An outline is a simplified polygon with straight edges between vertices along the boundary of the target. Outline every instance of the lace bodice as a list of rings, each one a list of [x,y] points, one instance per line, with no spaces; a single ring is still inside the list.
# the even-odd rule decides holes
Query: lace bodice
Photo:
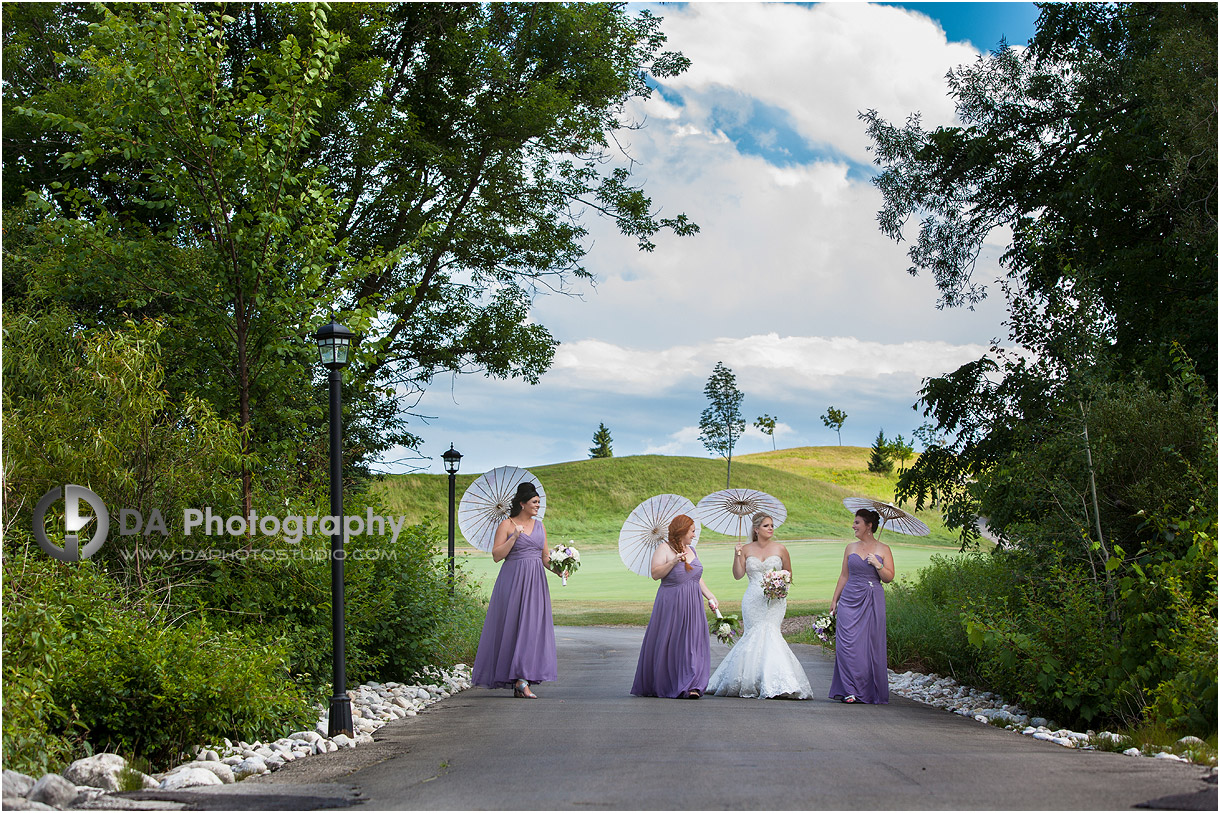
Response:
[[[743,635],[720,664],[709,683],[709,691],[720,696],[811,698],[812,693],[803,669],[782,636],[781,626],[786,610],[786,599],[769,600],[762,592],[762,577],[767,571],[782,569],[783,561],[779,554],[760,559],[754,556],[746,557],[745,568],[748,584],[742,599]]]
[[[772,555],[761,560],[757,557],[753,556],[748,556],[745,564],[745,569],[748,580],[752,583],[760,580],[763,574],[770,570],[782,569],[782,558],[778,555]]]
[[[769,622],[773,621],[777,627],[784,617],[786,610],[786,599],[770,600],[763,594],[761,584],[763,575],[768,571],[782,569],[782,558],[778,555],[773,555],[761,560],[753,555],[746,558],[745,568],[748,584],[742,602],[742,618],[744,630],[748,631],[754,624],[765,620]]]

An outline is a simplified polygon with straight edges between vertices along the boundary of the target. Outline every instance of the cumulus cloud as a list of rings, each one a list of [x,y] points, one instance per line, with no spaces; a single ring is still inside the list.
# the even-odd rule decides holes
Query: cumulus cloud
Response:
[[[913,110],[920,110],[930,125],[952,123],[953,109],[943,90],[947,68],[974,61],[979,53],[967,43],[947,43],[943,29],[929,17],[897,7],[857,3],[830,2],[811,5],[783,3],[696,3],[659,9],[670,44],[692,60],[691,69],[665,83],[684,92],[684,99],[703,116],[713,103],[729,104],[716,96],[727,89],[788,111],[798,131],[813,143],[826,144],[857,161],[869,162],[856,114],[867,107],[900,120]]]
[[[915,341],[986,342],[1001,334],[1002,302],[993,296],[973,312],[936,310],[937,292],[929,276],[908,276],[905,248],[880,234],[875,216],[883,201],[871,181],[867,139],[857,113],[872,106],[894,121],[921,110],[927,124],[948,123],[953,118],[943,79],[947,71],[978,56],[968,44],[946,42],[942,29],[927,17],[898,8],[842,3],[803,6],[792,4],[699,3],[660,9],[671,46],[683,51],[694,63],[686,74],[665,80],[665,95],[658,93],[637,111],[648,125],[624,137],[635,172],[664,216],[682,210],[701,226],[700,234],[688,238],[660,237],[655,252],[640,253],[605,220],[590,219],[592,241],[587,263],[600,282],[581,304],[550,296],[537,302],[539,319],[564,340],[598,339],[653,350],[715,335],[740,337],[771,330],[787,335],[858,336],[888,343]],[[744,120],[754,100],[785,112],[806,144],[827,148],[804,161],[781,164],[745,150],[716,125],[736,114]],[[999,244],[989,246],[979,264],[979,281],[988,283],[998,276]]]
[[[433,425],[413,426],[437,455],[455,441],[477,469],[514,461],[532,464],[584,458],[599,420],[611,427],[616,455],[645,453],[705,455],[692,423],[706,404],[701,390],[716,361],[734,369],[751,418],[765,411],[785,420],[776,431],[786,445],[834,443],[839,439],[816,418],[830,402],[850,413],[843,441],[867,445],[878,429],[909,433],[921,418],[910,410],[923,378],[942,374],[982,355],[993,339],[1005,336],[1003,297],[991,296],[973,311],[939,309],[932,279],[907,275],[906,247],[881,236],[875,218],[881,202],[859,112],[871,108],[896,122],[919,110],[927,127],[953,122],[944,74],[979,55],[969,44],[948,42],[941,27],[927,16],[896,7],[849,3],[696,3],[657,7],[669,44],[693,60],[689,72],[667,79],[651,99],[625,112],[646,126],[620,135],[635,174],[662,217],[685,211],[702,229],[693,237],[658,236],[655,252],[641,252],[609,222],[588,212],[588,266],[598,283],[579,298],[541,296],[531,314],[561,341],[553,366],[537,387],[470,377],[428,393],[418,411],[438,417]],[[988,245],[977,267],[977,281],[988,283],[1000,275],[997,259],[1006,238],[1001,233]],[[770,450],[771,439],[750,427],[741,452]]]

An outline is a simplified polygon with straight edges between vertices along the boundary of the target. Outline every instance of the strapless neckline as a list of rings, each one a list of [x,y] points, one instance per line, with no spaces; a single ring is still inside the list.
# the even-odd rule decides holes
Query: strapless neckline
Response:
[[[748,562],[749,559],[753,559],[763,564],[772,559],[778,559],[782,562],[782,558],[779,554],[774,554],[767,557],[759,559],[759,557],[752,555],[746,557]]]

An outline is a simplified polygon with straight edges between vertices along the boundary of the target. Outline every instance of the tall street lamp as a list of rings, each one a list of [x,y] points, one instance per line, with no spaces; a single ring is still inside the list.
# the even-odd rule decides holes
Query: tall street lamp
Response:
[[[455,487],[456,475],[459,469],[462,456],[460,452],[456,451],[451,442],[451,448],[442,454],[445,468],[449,476],[448,552],[449,563],[449,586],[451,597],[454,593],[455,569],[454,561],[455,557]]]
[[[332,638],[333,646],[333,690],[328,717],[328,736],[333,737],[341,733],[354,737],[352,709],[346,690],[344,620],[344,556],[342,490],[341,371],[348,364],[350,347],[356,334],[332,319],[330,323],[319,328],[314,337],[320,354],[321,362],[329,371],[330,487],[330,512],[336,523],[331,539]]]

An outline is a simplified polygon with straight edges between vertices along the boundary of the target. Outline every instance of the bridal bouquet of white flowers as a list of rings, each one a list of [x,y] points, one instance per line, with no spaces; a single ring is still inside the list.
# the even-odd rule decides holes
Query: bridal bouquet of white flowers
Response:
[[[549,569],[561,577],[562,585],[566,586],[568,577],[574,573],[580,566],[580,556],[578,550],[572,546],[572,540],[566,545],[558,545],[549,552]]]
[[[788,593],[792,579],[790,571],[781,569],[766,572],[762,579],[762,590],[765,596],[770,600],[785,598]]]
[[[721,643],[731,646],[735,643],[737,634],[737,629],[740,623],[737,615],[724,615],[717,609],[715,612],[715,617],[709,625],[713,633]]]

